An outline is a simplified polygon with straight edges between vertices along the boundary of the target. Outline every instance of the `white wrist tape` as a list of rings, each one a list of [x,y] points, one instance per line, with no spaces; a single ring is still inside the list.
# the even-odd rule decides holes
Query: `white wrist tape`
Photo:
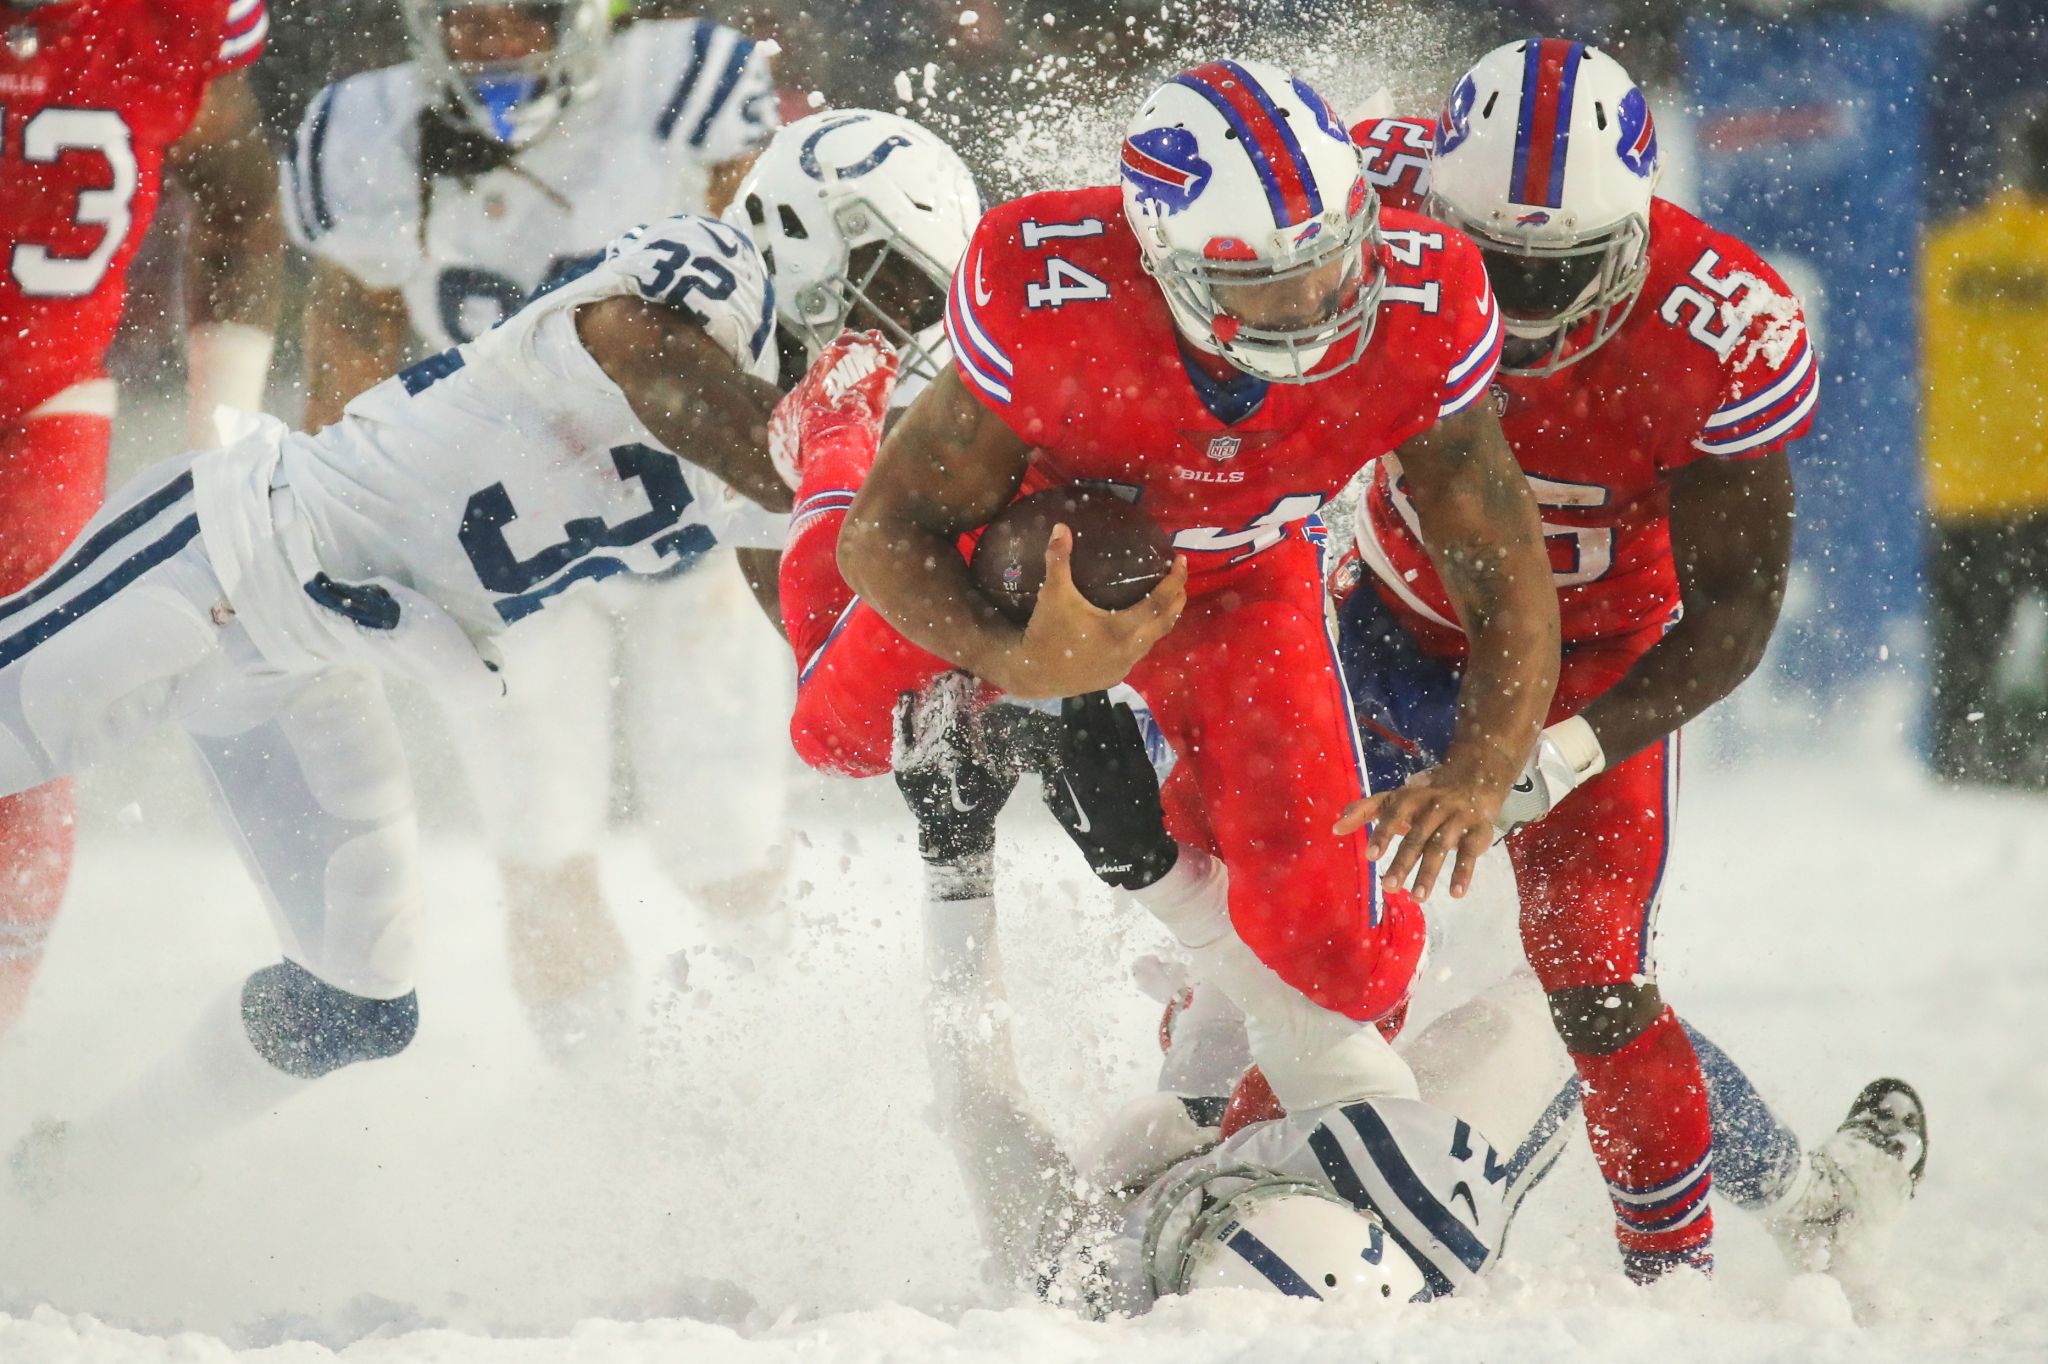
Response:
[[[1583,716],[1575,715],[1544,730],[1543,737],[1551,741],[1571,768],[1577,783],[1582,784],[1606,768],[1606,756],[1597,735]]]
[[[253,412],[261,411],[275,339],[272,332],[246,323],[212,322],[189,327],[186,345],[189,377],[188,438],[200,446],[216,446],[221,438],[215,427],[215,410],[220,407]]]

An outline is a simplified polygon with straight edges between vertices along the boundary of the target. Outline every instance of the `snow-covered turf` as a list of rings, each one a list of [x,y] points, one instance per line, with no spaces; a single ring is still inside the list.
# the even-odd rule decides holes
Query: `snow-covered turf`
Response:
[[[1758,1229],[1724,1207],[1719,1281],[1638,1292],[1620,1281],[1591,1158],[1576,1149],[1531,1201],[1487,1295],[1366,1320],[1330,1308],[1223,1296],[1175,1302],[1145,1320],[1091,1326],[989,1291],[947,1151],[931,1130],[920,1035],[915,861],[885,790],[807,792],[797,818],[806,835],[785,920],[740,928],[707,920],[662,879],[646,846],[625,834],[606,850],[606,873],[649,981],[647,1025],[631,1055],[591,1074],[554,1070],[528,1035],[506,984],[495,878],[480,846],[451,834],[434,841],[419,1041],[400,1059],[336,1075],[257,1128],[223,1141],[170,1187],[106,1188],[40,1209],[0,1200],[0,1361],[257,1360],[725,1360],[1514,1360],[2042,1358],[2048,1351],[2048,1200],[2036,1151],[2048,1118],[2048,1071],[2037,1018],[2048,976],[2048,850],[2041,799],[1937,790],[1892,748],[1812,735],[1735,758],[1692,755],[1661,947],[1669,996],[1741,1059],[1805,1134],[1824,1133],[1865,1078],[1894,1071],[1918,1083],[1932,1108],[1932,1167],[1887,1275],[1860,1289],[1790,1275]],[[175,762],[102,774],[73,892],[27,1020],[0,1048],[0,1137],[110,1091],[222,989],[273,954],[261,911],[220,836],[188,819]],[[1008,818],[1004,940],[1027,1081],[1063,1134],[1076,1139],[1150,1075],[1153,1008],[1129,983],[1130,962],[1158,944],[1147,925],[1096,891],[1035,809]],[[1457,915],[1466,937],[1504,939],[1505,887],[1495,875]]]

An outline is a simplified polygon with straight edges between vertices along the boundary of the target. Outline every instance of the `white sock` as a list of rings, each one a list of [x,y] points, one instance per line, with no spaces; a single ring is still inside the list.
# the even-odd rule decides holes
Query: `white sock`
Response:
[[[1016,1073],[1008,1006],[1001,985],[990,857],[928,867],[924,912],[927,976],[926,1039],[939,1119],[960,1167],[982,1237],[1004,1279],[1013,1284],[1029,1281],[1045,1249],[1040,1238],[1068,1221],[1076,1186],[1071,1162],[1029,1106]]]
[[[1234,932],[1229,919],[1226,869],[1200,849],[1182,845],[1180,859],[1166,877],[1136,894],[1136,898],[1176,936],[1189,953],[1196,977],[1223,990],[1244,1012],[1250,1051],[1278,1100],[1292,1112],[1358,1097],[1419,1098],[1412,1073],[1375,1029],[1313,1003],[1259,960]]]

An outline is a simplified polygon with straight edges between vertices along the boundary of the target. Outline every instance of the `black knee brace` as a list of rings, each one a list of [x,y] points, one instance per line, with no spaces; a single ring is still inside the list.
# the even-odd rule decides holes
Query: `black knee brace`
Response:
[[[1665,1007],[1655,982],[1571,988],[1547,994],[1553,1025],[1569,1052],[1580,1055],[1607,1055],[1619,1050],[1651,1027]]]
[[[417,992],[387,1000],[361,997],[330,986],[299,965],[284,961],[251,974],[242,993],[242,1018],[249,1037],[257,1052],[281,1071],[301,1078],[315,1078],[350,1064],[397,1055],[411,1042],[417,1027]]]

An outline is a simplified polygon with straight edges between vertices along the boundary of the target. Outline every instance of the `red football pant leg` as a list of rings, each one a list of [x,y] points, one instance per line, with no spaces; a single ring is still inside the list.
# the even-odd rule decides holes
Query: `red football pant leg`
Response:
[[[51,565],[85,525],[102,500],[111,423],[106,417],[67,414],[40,418],[0,432],[0,594],[19,592]],[[0,799],[0,1033],[9,1028],[21,1012],[67,883],[73,843],[73,807],[69,782],[58,782]]]
[[[1601,773],[1508,843],[1521,897],[1521,928],[1526,954],[1547,991],[1652,980],[1654,917],[1669,850],[1678,777],[1678,738],[1674,735]],[[1587,1129],[1617,1215],[1617,1234],[1632,1276],[1650,1278],[1679,1263],[1711,1267],[1710,1114],[1698,1060],[1682,1027],[1668,1006],[1645,1031],[1609,1055],[1572,1054],[1583,1083]],[[1661,631],[1649,631],[1640,637],[1568,651],[1552,720],[1574,713],[1620,678]]]
[[[800,674],[797,701],[791,724],[791,740],[800,758],[815,769],[858,777],[881,775],[891,770],[894,740],[893,717],[897,700],[906,693],[916,693],[953,666],[908,641],[863,601],[854,603],[842,624],[827,639]]]
[[[1348,705],[1325,624],[1317,554],[1307,542],[1292,538],[1198,584],[1179,622],[1130,675],[1180,758],[1165,793],[1169,827],[1176,837],[1218,855],[1228,868],[1231,918],[1240,937],[1264,963],[1314,1002],[1362,1021],[1377,1020],[1399,1007],[1409,992],[1425,938],[1421,910],[1406,894],[1381,897],[1363,832],[1341,839],[1329,831],[1346,805],[1364,794]]]
[[[855,595],[837,566],[837,543],[843,520],[877,455],[877,440],[866,428],[847,422],[829,427],[807,447],[779,572],[779,595],[786,634],[795,653],[799,669],[806,667],[846,612]]]

